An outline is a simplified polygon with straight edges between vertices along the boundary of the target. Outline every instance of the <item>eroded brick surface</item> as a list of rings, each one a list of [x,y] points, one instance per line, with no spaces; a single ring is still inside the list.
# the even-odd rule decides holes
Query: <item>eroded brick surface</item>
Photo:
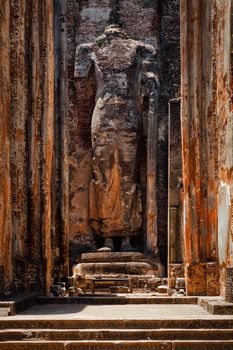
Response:
[[[58,279],[68,274],[69,240],[71,261],[75,260],[79,252],[93,248],[93,231],[90,226],[88,211],[88,189],[92,175],[90,146],[91,142],[90,125],[94,102],[95,79],[90,82],[85,105],[81,96],[77,99],[74,83],[74,62],[76,46],[83,43],[90,42],[103,33],[104,28],[112,21],[118,21],[131,38],[153,46],[159,53],[159,67],[161,79],[161,93],[159,103],[158,131],[152,140],[157,146],[157,166],[153,170],[157,177],[157,208],[153,208],[156,217],[154,227],[158,235],[158,243],[162,262],[166,266],[167,258],[167,209],[168,191],[167,187],[168,141],[168,103],[170,99],[179,97],[179,1],[135,0],[101,0],[79,1],[69,0],[63,2],[14,0],[10,2],[2,1],[0,7],[1,27],[0,57],[1,101],[0,105],[1,117],[0,161],[1,165],[0,180],[0,219],[1,235],[0,264],[3,268],[6,289],[12,288],[18,290],[37,288],[48,289],[53,279]],[[146,199],[147,181],[147,165],[146,156],[147,136],[146,132],[143,136],[141,151],[143,155],[139,169],[142,182],[142,228],[141,239],[135,242],[141,248],[147,233]]]
[[[182,141],[183,163],[184,199],[184,214],[185,256],[186,263],[193,263],[200,264],[206,262],[216,263],[216,272],[211,270],[215,267],[207,264],[210,273],[206,275],[209,293],[218,293],[218,262],[222,267],[222,285],[224,285],[224,271],[226,264],[232,265],[232,239],[231,235],[232,205],[232,150],[232,105],[231,96],[232,82],[231,59],[231,3],[227,1],[215,1],[203,3],[197,1],[181,1],[181,36],[182,70]],[[200,286],[205,273],[199,273],[197,268],[196,281],[200,280]],[[195,284],[191,288],[195,292]]]

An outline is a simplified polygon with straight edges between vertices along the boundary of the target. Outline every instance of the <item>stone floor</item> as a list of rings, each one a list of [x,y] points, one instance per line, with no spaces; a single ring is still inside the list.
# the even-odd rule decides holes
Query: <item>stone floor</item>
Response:
[[[14,316],[5,317],[1,317],[1,320],[48,320],[52,319],[89,320],[105,320],[122,319],[129,320],[133,319],[137,320],[144,319],[152,320],[181,319],[233,319],[233,316],[213,315],[210,314],[200,306],[196,305],[164,305],[162,304],[158,305],[154,304],[124,305],[88,305],[84,304],[68,305],[53,305],[49,304],[47,305],[37,305],[29,309]]]

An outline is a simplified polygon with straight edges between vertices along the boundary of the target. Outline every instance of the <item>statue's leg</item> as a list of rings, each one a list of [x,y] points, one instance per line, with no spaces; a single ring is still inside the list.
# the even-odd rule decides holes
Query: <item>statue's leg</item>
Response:
[[[124,212],[124,226],[125,228],[122,236],[123,236],[121,247],[121,251],[130,252],[137,251],[132,246],[130,240],[131,236],[137,234],[138,230],[141,226],[141,215],[140,211],[141,207],[139,197],[137,194],[138,192],[139,194],[137,180],[138,179],[137,172],[137,135],[135,131],[130,133],[122,133],[121,137],[121,141],[118,145],[120,152],[120,165],[123,175],[121,179],[122,197]]]
[[[121,250],[123,252],[135,252],[136,250],[136,249],[132,247],[130,240],[130,238],[131,237],[127,236],[122,239]]]
[[[122,230],[122,219],[121,200],[120,193],[121,195],[120,180],[120,171],[118,161],[118,152],[115,139],[116,135],[110,132],[106,133],[107,132],[101,133],[99,131],[98,137],[93,138],[93,157],[94,185],[96,198],[95,199],[98,214],[99,230],[95,232],[104,238],[104,243],[100,251],[114,251],[113,238],[120,227]]]
[[[112,238],[105,238],[104,241],[103,248],[102,246],[99,250],[98,248],[98,251],[107,252],[114,251],[114,247],[113,240]]]

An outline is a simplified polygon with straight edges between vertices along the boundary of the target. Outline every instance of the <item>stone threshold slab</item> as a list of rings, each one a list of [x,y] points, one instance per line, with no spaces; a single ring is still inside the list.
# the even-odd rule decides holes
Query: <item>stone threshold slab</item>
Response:
[[[167,297],[151,296],[117,295],[102,294],[99,295],[95,294],[94,296],[90,295],[81,295],[77,297],[70,297],[66,298],[58,297],[38,297],[38,304],[80,304],[97,305],[126,304],[191,304],[196,305],[198,301],[198,297]]]
[[[66,341],[93,340],[143,340],[147,339],[154,340],[188,340],[232,340],[233,338],[233,329],[163,329],[161,332],[161,329],[115,329],[107,328],[105,329],[53,329],[12,329],[0,330],[0,341],[33,341],[36,339],[51,341],[60,341],[65,339]]]
[[[72,319],[56,319],[55,313],[53,319],[46,319],[46,315],[43,319],[23,319],[23,314],[21,319],[15,319],[11,317],[3,319],[0,318],[0,330],[13,329],[55,329],[79,329],[77,330],[86,329],[101,329],[105,328],[123,329],[185,329],[233,329],[233,319],[213,319],[209,318],[180,319],[176,318],[168,319],[119,319]]]
[[[111,349],[124,350],[128,349],[141,350],[149,349],[156,350],[225,350],[233,350],[233,341],[226,341],[222,340],[216,341],[194,341],[190,342],[186,341],[152,341],[148,340],[140,341],[80,341],[73,342],[65,341],[57,341],[53,342],[47,341],[40,341],[36,341],[14,342],[0,342],[0,350],[32,350],[30,349],[37,350],[93,350],[100,349],[107,350]]]

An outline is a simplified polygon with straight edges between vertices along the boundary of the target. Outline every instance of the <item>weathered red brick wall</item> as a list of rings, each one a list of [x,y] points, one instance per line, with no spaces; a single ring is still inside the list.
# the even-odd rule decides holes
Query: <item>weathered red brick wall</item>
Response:
[[[48,0],[36,1],[14,0],[10,1],[2,1],[0,5],[0,32],[1,38],[0,53],[1,57],[0,64],[1,95],[0,108],[1,137],[0,152],[0,194],[1,198],[0,221],[0,265],[5,277],[5,290],[40,289],[48,290],[53,276],[60,271],[67,262],[62,245],[62,238],[56,228],[62,226],[61,201],[59,188],[63,187],[60,171],[61,167],[62,152],[61,121],[55,113],[55,106],[57,102],[54,98],[55,73],[54,14],[53,2]],[[56,88],[59,94],[59,88],[57,83]],[[62,263],[60,257],[61,253],[63,256]]]
[[[12,218],[11,213],[12,209],[11,202],[11,192],[10,169],[10,126],[9,122],[10,108],[10,44],[9,36],[10,20],[9,22],[10,14],[10,8],[8,0],[4,1],[1,1],[0,6],[0,255],[1,277],[4,281],[3,283],[5,291],[9,291],[12,281]]]
[[[233,234],[233,191],[233,178],[232,174],[233,164],[233,156],[232,149],[233,145],[232,134],[233,130],[232,125],[232,113],[233,111],[232,96],[232,25],[233,5],[231,1],[216,1],[215,10],[216,17],[215,24],[215,31],[216,43],[215,47],[216,57],[216,95],[217,99],[216,104],[216,124],[217,128],[216,137],[217,140],[216,145],[218,151],[215,162],[218,173],[218,195],[217,199],[218,209],[218,250],[220,263],[223,269],[221,278],[222,286],[222,291],[224,294],[225,278],[225,267],[233,267]]]
[[[232,114],[231,91],[232,86],[231,57],[231,1],[191,1],[181,0],[181,47],[182,69],[182,139],[183,161],[184,201],[184,214],[185,259],[187,266],[187,281],[196,284],[203,279],[199,274],[197,266],[201,264],[200,269],[204,268],[202,264],[207,264],[205,282],[197,293],[217,294],[219,287],[218,279],[213,278],[213,272],[215,268],[215,276],[219,275],[219,263],[222,268],[227,264],[227,259],[231,257],[229,250],[231,243],[231,192],[232,180],[231,176],[232,160]],[[194,288],[188,288],[189,294],[196,293]],[[216,263],[209,267],[208,262]],[[188,273],[192,270],[192,276]]]
[[[5,289],[25,290],[39,288],[48,289],[53,279],[60,278],[68,274],[69,239],[76,244],[71,245],[71,256],[73,261],[84,245],[92,244],[93,240],[88,220],[87,189],[91,175],[90,160],[90,118],[93,101],[79,110],[74,84],[74,57],[77,44],[90,41],[103,32],[104,28],[114,16],[122,23],[123,27],[133,38],[145,41],[159,49],[161,65],[161,81],[160,116],[158,122],[158,180],[157,184],[158,196],[158,237],[162,260],[166,265],[167,257],[167,143],[168,100],[179,96],[179,1],[136,0],[96,0],[82,1],[18,0],[6,1],[0,2],[0,134],[0,273],[4,273]],[[144,180],[143,195],[146,199],[146,160],[142,165],[141,176]],[[146,214],[142,230],[146,231]]]

